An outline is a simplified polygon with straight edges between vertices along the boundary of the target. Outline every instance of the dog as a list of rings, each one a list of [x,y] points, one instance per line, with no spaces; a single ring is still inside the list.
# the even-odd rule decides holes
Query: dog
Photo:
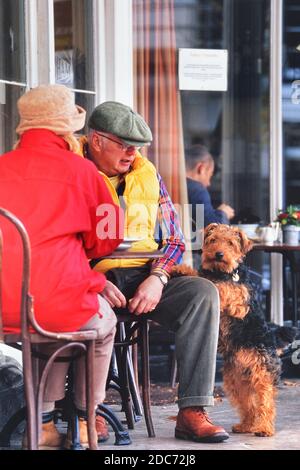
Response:
[[[184,275],[201,276],[213,282],[219,291],[220,301],[220,325],[218,350],[223,356],[224,363],[223,372],[224,390],[232,405],[237,408],[240,416],[240,422],[232,427],[232,431],[236,433],[254,433],[257,437],[272,436],[274,433],[276,384],[279,380],[281,369],[281,363],[277,350],[292,342],[296,334],[296,328],[278,327],[270,328],[260,313],[254,294],[246,278],[246,273],[243,267],[243,260],[252,247],[252,243],[243,231],[237,228],[222,224],[210,224],[204,231],[204,240],[201,261],[203,269],[199,272],[185,265],[179,265],[173,268],[172,276]]]

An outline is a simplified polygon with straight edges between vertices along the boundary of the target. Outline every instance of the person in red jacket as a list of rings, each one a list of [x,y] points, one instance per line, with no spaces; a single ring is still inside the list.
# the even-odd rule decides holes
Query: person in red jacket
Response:
[[[73,93],[63,85],[49,85],[35,88],[24,94],[18,101],[18,108],[21,119],[16,131],[20,138],[13,151],[0,156],[0,206],[14,213],[23,223],[29,234],[31,244],[32,266],[30,289],[34,299],[36,317],[42,327],[51,331],[62,332],[89,329],[98,329],[95,357],[95,398],[97,404],[103,402],[115,331],[116,317],[109,304],[100,294],[106,284],[106,276],[90,269],[88,258],[102,257],[112,252],[122,240],[122,210],[113,203],[110,193],[93,163],[74,153],[78,145],[73,133],[84,126],[86,113],[83,108],[75,105]],[[6,332],[20,331],[19,295],[20,291],[21,261],[20,257],[21,245],[15,230],[2,220],[1,225],[5,241],[3,265],[3,321]],[[61,447],[62,440],[53,422],[54,402],[64,397],[68,363],[55,363],[47,381],[43,406],[43,423],[40,447]],[[84,362],[82,357],[77,363],[74,381],[74,401],[79,414],[82,418],[79,422],[81,440],[83,444],[87,441],[85,414],[86,408]]]

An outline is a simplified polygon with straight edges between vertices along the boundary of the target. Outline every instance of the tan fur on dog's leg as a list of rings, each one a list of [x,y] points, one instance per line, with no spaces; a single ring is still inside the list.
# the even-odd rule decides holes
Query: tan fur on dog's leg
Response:
[[[275,401],[276,391],[271,381],[271,378],[267,372],[263,378],[256,386],[256,397],[257,399],[256,416],[255,424],[253,432],[254,432],[256,436],[263,437],[268,437],[274,435],[275,431],[275,425],[274,427],[275,417]]]
[[[226,395],[233,406],[237,408],[240,416],[240,423],[233,425],[231,430],[235,433],[252,433],[254,428],[255,412],[255,404],[253,398],[249,392],[249,383],[242,383],[242,378],[236,372],[235,368],[226,368],[226,365],[223,372],[224,388]]]

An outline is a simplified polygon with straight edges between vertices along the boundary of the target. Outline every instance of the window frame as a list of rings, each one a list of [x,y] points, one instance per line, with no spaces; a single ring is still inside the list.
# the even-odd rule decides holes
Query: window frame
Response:
[[[270,69],[270,220],[275,220],[278,208],[282,208],[283,200],[283,150],[282,137],[283,133],[282,104],[282,42],[283,20],[283,1],[279,0],[276,2],[271,2],[271,33],[270,42],[271,46]],[[279,254],[271,254],[271,319],[276,323],[282,325],[284,320],[283,307],[283,279],[282,256]]]

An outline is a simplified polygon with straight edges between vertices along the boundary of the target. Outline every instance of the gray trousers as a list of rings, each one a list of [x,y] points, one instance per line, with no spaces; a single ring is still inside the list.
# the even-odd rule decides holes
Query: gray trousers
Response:
[[[218,292],[214,284],[204,278],[188,277],[182,277],[172,278],[163,290],[162,297],[154,312],[147,314],[148,318],[175,332],[175,347],[178,366],[179,387],[178,392],[178,404],[179,408],[194,406],[210,406],[214,405],[213,393],[219,325],[219,313],[220,309]],[[127,299],[132,297],[137,287],[149,274],[149,266],[138,268],[116,268],[106,273],[108,278],[122,290]],[[122,308],[116,312],[122,313]]]

